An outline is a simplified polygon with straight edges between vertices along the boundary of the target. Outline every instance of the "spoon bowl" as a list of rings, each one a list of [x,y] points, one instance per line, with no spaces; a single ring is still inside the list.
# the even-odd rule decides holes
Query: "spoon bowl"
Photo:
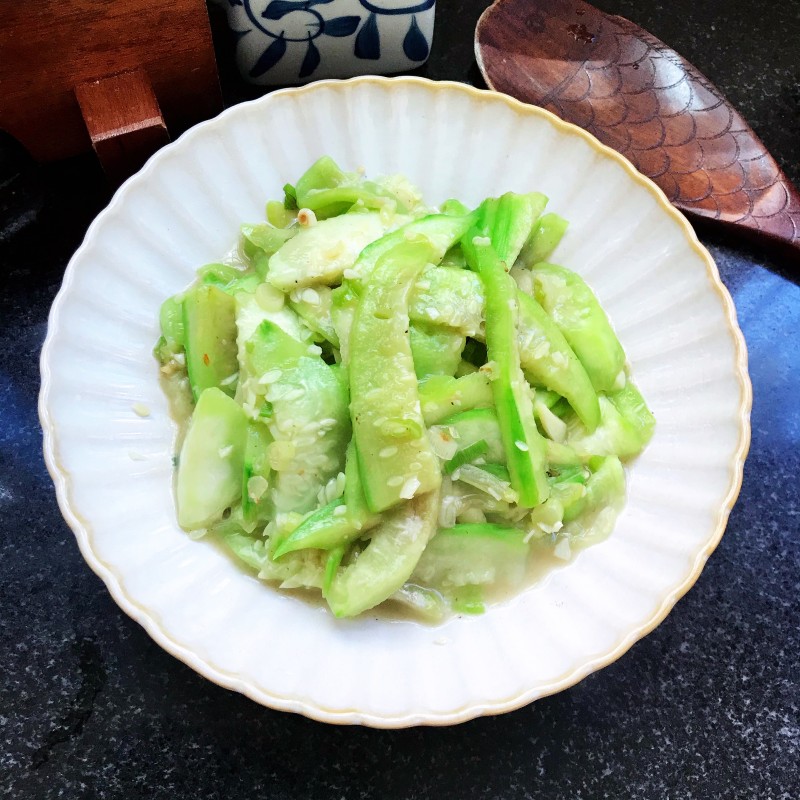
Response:
[[[750,127],[721,93],[701,72],[661,41],[623,17],[606,14],[581,0],[498,0],[480,17],[474,37],[477,62],[488,87],[548,110],[581,127],[628,158],[638,170],[658,184],[671,203],[689,215],[728,226],[786,250],[800,259],[800,195]]]

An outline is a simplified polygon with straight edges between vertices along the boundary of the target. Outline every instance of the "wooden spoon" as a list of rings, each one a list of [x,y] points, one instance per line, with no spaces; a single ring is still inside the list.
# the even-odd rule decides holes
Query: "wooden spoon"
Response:
[[[622,17],[609,15],[580,0],[498,0],[482,14],[475,32],[475,51],[478,64],[488,87],[542,107],[583,128],[628,158],[640,172],[655,180],[673,204],[688,214],[735,227],[757,238],[787,247],[794,257],[800,257],[800,196],[756,135],[715,86],[693,66],[658,39]]]

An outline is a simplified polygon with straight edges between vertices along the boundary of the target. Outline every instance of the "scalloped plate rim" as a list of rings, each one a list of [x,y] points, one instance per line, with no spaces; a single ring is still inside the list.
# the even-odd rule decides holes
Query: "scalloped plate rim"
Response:
[[[263,97],[232,106],[214,118],[198,124],[152,156],[138,173],[127,180],[88,228],[83,242],[70,260],[49,315],[47,333],[40,358],[42,380],[38,404],[46,466],[55,485],[57,501],[62,514],[75,536],[81,553],[93,572],[102,579],[117,605],[144,628],[157,645],[215,684],[238,692],[267,707],[301,714],[317,721],[336,724],[359,724],[380,728],[401,728],[419,725],[451,725],[482,716],[509,712],[571,687],[590,674],[618,660],[633,644],[656,628],[698,579],[707,559],[718,545],[741,487],[744,462],[751,442],[749,416],[752,404],[752,389],[747,368],[747,352],[730,293],[721,281],[716,265],[684,216],[670,204],[660,188],[634,168],[628,160],[579,127],[566,122],[550,112],[496,92],[480,90],[466,84],[413,77],[362,76],[345,80],[324,80],[273,92]],[[430,91],[459,91],[480,102],[500,99],[519,113],[546,118],[559,132],[581,136],[593,149],[621,165],[633,180],[651,190],[662,210],[679,223],[689,244],[705,264],[710,285],[722,302],[727,331],[733,341],[736,358],[736,377],[740,387],[739,408],[739,441],[730,465],[728,493],[717,512],[713,533],[695,557],[684,580],[664,596],[650,619],[632,629],[605,653],[574,668],[557,679],[492,703],[473,701],[445,713],[430,712],[401,715],[379,715],[356,709],[334,709],[275,693],[236,673],[219,668],[170,636],[161,626],[155,613],[129,596],[120,575],[93,552],[90,527],[70,498],[72,477],[60,461],[55,428],[48,406],[51,389],[49,356],[55,340],[60,310],[74,278],[77,263],[90,247],[103,221],[116,209],[131,187],[144,180],[168,151],[187,145],[198,132],[224,126],[226,120],[252,106],[269,104],[275,96],[312,93],[321,87],[342,89],[370,83],[420,87]]]

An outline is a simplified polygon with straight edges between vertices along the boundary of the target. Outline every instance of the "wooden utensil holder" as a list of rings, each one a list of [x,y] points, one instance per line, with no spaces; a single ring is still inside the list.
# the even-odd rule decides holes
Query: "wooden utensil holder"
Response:
[[[177,132],[220,111],[222,103],[207,11],[203,0],[117,0],[101,3],[91,0],[39,0],[35,3],[0,0],[0,126],[21,142],[37,160],[44,161],[68,157],[94,148],[111,181],[117,183],[137,170],[154,151],[169,140],[168,130]]]

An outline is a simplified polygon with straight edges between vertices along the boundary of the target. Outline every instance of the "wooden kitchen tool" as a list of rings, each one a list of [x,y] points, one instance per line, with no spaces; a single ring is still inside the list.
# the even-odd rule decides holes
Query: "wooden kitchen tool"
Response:
[[[221,97],[208,16],[204,0],[116,0],[107,3],[94,0],[38,0],[34,3],[0,0],[0,127],[18,139],[38,161],[68,157],[94,147],[112,181],[117,182],[138,169],[147,157],[169,139],[167,129],[179,131],[220,111]]]
[[[608,15],[581,0],[497,0],[479,19],[475,35],[476,58],[488,87],[542,107],[583,128],[628,158],[634,166],[657,183],[673,204],[688,214],[718,222],[783,246],[795,257],[800,256],[800,196],[750,127],[709,80],[665,44],[625,18]]]

